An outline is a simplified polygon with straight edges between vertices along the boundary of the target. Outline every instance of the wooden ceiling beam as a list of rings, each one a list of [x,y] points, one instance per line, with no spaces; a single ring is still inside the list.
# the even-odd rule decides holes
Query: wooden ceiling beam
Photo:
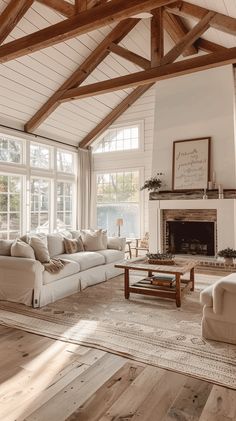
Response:
[[[165,55],[161,61],[161,65],[169,64],[170,63],[175,61],[184,50],[195,42],[209,27],[211,21],[214,17],[216,13],[211,11],[206,14],[185,36]]]
[[[75,12],[75,6],[67,1],[65,0],[37,0],[37,1],[58,12],[62,15],[68,18],[74,16]]]
[[[123,20],[134,15],[171,3],[173,0],[112,0],[103,5],[92,8],[51,26],[30,34],[6,44],[0,47],[0,62],[5,62],[48,47],[69,39],[89,32],[112,23]]]
[[[0,16],[0,45],[4,41],[27,11],[31,6],[32,5],[34,0],[11,0],[4,10]]]
[[[196,42],[196,44],[199,49],[208,53],[210,53],[224,51],[228,50],[228,48],[213,42],[207,40],[202,38],[199,38]]]
[[[164,28],[174,43],[178,43],[189,31],[185,25],[180,17],[169,13],[165,10],[163,16]],[[195,44],[192,44],[183,51],[182,55],[185,56],[193,55],[198,53],[198,49]]]
[[[155,82],[201,71],[229,64],[236,63],[236,47],[219,52],[208,54],[157,67],[152,69],[143,71],[96,83],[69,90],[61,97],[61,102],[64,102],[94,96],[132,87],[137,86],[144,85]]]
[[[160,9],[153,10],[152,13],[153,15],[151,21],[151,67],[156,67],[159,65],[162,58],[164,54],[164,38],[163,17],[163,8],[158,8]]]
[[[73,73],[35,114],[25,125],[25,131],[30,132],[34,131],[58,106],[60,102],[58,102],[61,97],[68,89],[79,86],[92,72],[104,59],[109,53],[108,49],[111,44],[120,42],[135,26],[139,21],[138,19],[127,19],[127,20],[120,22],[105,38],[98,46]]]
[[[148,69],[151,67],[151,63],[150,60],[147,59],[135,53],[134,53],[127,49],[113,42],[108,48],[108,50],[114,53],[135,64],[144,69]]]
[[[110,125],[114,123],[119,116],[123,114],[126,110],[140,98],[153,84],[149,84],[137,88],[130,94],[113,110],[87,135],[84,138],[79,144],[79,148],[86,148],[92,144]]]
[[[88,4],[87,0],[75,0],[75,13],[79,13],[88,9]]]
[[[197,19],[201,19],[211,10],[183,1],[178,1],[165,8],[170,12],[179,16],[184,17],[191,17]],[[212,19],[210,26],[221,31],[228,33],[232,35],[236,35],[236,19],[226,15],[216,12],[214,19]]]

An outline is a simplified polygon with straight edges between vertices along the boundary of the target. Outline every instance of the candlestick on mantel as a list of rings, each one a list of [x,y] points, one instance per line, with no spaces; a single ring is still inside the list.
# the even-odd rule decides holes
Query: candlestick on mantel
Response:
[[[219,184],[218,187],[218,193],[221,194],[223,193],[223,189],[221,184]]]

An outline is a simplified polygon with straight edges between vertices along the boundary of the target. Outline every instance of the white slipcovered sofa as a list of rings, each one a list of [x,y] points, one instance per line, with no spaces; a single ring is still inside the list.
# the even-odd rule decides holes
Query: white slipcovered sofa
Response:
[[[113,266],[124,259],[125,252],[125,239],[121,238],[108,237],[107,249],[95,251],[82,251],[71,254],[65,254],[63,234],[58,233],[47,235],[47,241],[49,254],[51,258],[63,259],[66,263],[62,270],[57,273],[51,273],[45,270],[44,266],[37,260],[29,258],[15,257],[9,255],[0,255],[0,300],[4,300],[21,303],[29,306],[40,307],[77,292],[95,284],[105,281],[122,273],[122,270]]]
[[[214,284],[208,287],[201,292],[200,298],[201,302],[204,306],[203,308],[202,331],[202,336],[208,339],[229,343],[236,344],[236,273],[233,273],[221,279]]]

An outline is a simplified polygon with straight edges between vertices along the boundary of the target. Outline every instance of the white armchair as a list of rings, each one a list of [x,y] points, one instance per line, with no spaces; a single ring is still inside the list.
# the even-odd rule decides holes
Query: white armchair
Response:
[[[220,279],[213,285],[208,287],[201,292],[200,298],[201,302],[204,306],[203,310],[202,329],[202,336],[208,339],[236,344],[236,273],[233,273]]]

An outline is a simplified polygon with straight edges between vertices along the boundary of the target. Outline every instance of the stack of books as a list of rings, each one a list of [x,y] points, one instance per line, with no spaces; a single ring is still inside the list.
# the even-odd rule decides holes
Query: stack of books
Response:
[[[174,288],[176,284],[176,282],[175,275],[168,274],[164,274],[160,273],[162,274],[156,274],[156,275],[144,278],[133,285],[136,286],[140,286],[148,288],[156,288],[154,287],[166,289],[167,288]]]

